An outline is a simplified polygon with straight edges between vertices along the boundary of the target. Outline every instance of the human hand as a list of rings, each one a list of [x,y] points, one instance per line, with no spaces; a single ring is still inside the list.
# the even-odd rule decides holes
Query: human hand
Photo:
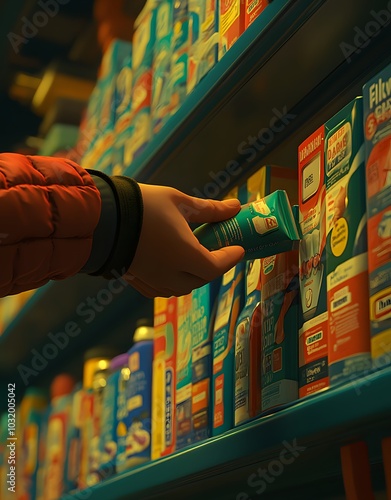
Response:
[[[221,221],[235,216],[240,211],[240,202],[236,200],[219,201],[196,198],[169,187],[140,184],[144,207],[141,233],[135,256],[124,278],[143,295],[150,298],[157,297],[182,296],[219,277],[239,262],[244,257],[244,249],[239,246],[227,247],[211,252],[201,245],[193,233],[188,223],[200,223]]]

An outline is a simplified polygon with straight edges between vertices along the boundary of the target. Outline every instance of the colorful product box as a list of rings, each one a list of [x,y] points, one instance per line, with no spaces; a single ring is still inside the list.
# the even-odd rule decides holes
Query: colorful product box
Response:
[[[261,287],[260,280],[261,259],[256,259],[246,262],[245,280],[246,286],[246,294],[245,305],[238,318],[235,330],[235,390],[234,399],[235,403],[234,412],[234,422],[235,426],[243,423],[257,416],[261,410],[261,359],[260,355],[261,349],[261,313],[260,300],[261,296],[260,287]]]
[[[183,296],[177,298],[177,320],[178,336],[177,349],[176,372],[176,448],[177,450],[191,444],[193,438],[192,417],[192,345],[191,322],[192,295],[190,294]]]
[[[156,0],[152,0],[147,3],[135,22],[135,31],[133,39],[133,89],[132,112],[133,133],[132,138],[132,160],[140,155],[145,148],[150,139],[152,130],[151,123],[151,113],[152,95],[153,77],[152,72],[154,53],[154,49],[156,38],[156,26],[157,8],[159,4]]]
[[[299,290],[298,263],[298,251],[294,250],[262,259],[261,276],[262,341],[261,362],[262,367],[261,382],[262,388],[261,397],[262,411],[266,411],[289,403],[298,399],[298,340]]]
[[[358,96],[325,124],[325,162],[326,206],[326,241],[327,257],[326,261],[329,322],[329,372],[331,385],[349,381],[370,370],[371,364],[369,322],[368,272],[367,253],[367,232],[365,162],[363,128],[363,98]]]
[[[212,396],[213,418],[213,436],[219,435],[232,428],[234,424],[235,366],[235,327],[244,302],[244,263],[242,261],[222,276],[222,282],[219,290],[217,310],[213,330],[213,379]]]
[[[211,387],[213,374],[212,369],[212,332],[217,303],[217,295],[220,284],[220,280],[216,280],[192,291],[191,329],[192,333],[192,406],[193,440],[194,442],[202,440],[211,436],[212,424]]]
[[[152,109],[151,108],[153,133],[157,133],[163,126],[170,116],[171,110],[171,65],[173,53],[173,34],[174,12],[174,0],[164,0],[159,6],[157,10],[156,35],[156,42],[154,51],[153,70]]]
[[[234,44],[242,33],[242,26],[240,14],[241,14],[241,0],[224,0],[220,2],[220,17],[219,21],[220,33],[219,58],[220,60],[224,55]]]
[[[371,346],[373,367],[378,368],[391,363],[391,65],[389,65],[363,87],[366,170],[368,233],[368,264],[369,278]]]
[[[132,56],[128,56],[124,62],[124,64],[116,79],[116,92],[117,96],[116,103],[115,136],[113,155],[113,162],[112,175],[122,175],[125,169],[130,165],[132,157],[128,152],[131,148],[129,143],[131,143],[132,133],[133,128],[132,123],[132,101],[133,79],[133,73]]]
[[[171,105],[172,103],[171,114],[174,114],[181,106],[187,94],[187,86],[189,66],[189,50],[190,44],[189,21],[189,0],[177,0],[174,5],[174,26],[173,49],[173,54],[171,74],[172,98]]]
[[[114,128],[116,117],[116,111],[119,97],[117,93],[117,77],[124,65],[125,61],[132,53],[132,43],[121,40],[113,40],[103,57],[97,84],[100,96],[98,127],[102,128]]]
[[[299,146],[298,153],[299,177],[299,223],[302,235],[299,248],[299,262],[300,290],[303,321],[303,325],[299,332],[299,397],[304,397],[329,387],[328,368],[328,319],[326,277],[326,209],[324,171],[324,143],[325,131],[323,125],[312,134]]]
[[[174,453],[176,446],[176,362],[177,340],[177,297],[155,298],[154,303],[154,330],[155,328],[153,371],[152,398],[153,402],[152,409],[152,441],[151,456],[153,460]]]
[[[190,34],[191,41],[189,55],[189,69],[187,87],[188,94],[197,84],[213,67],[218,62],[219,42],[219,22],[220,0],[189,0],[189,12]]]
[[[270,2],[267,0],[241,0],[241,14],[242,32],[246,30],[250,25],[261,13],[266,7]]]

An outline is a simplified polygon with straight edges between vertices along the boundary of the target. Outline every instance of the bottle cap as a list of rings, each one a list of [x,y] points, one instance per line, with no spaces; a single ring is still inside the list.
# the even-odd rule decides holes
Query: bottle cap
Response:
[[[84,361],[87,361],[91,359],[101,358],[104,359],[111,359],[119,354],[120,354],[118,350],[112,347],[103,345],[101,346],[97,346],[89,349],[85,352],[84,357]]]
[[[128,353],[123,353],[113,358],[110,363],[110,369],[112,372],[120,369],[128,365],[129,355]]]
[[[139,318],[136,323],[136,327],[133,338],[133,342],[138,342],[142,341],[153,340],[154,336],[153,320],[149,318]]]

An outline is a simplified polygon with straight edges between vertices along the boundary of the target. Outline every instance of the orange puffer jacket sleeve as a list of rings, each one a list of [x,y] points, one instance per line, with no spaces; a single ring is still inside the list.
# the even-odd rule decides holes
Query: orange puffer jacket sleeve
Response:
[[[64,159],[4,153],[0,155],[0,296],[15,294],[27,289],[38,287],[53,279],[62,279],[78,273],[90,256],[94,232],[99,220],[101,209],[101,199],[100,194],[89,173],[74,162]]]

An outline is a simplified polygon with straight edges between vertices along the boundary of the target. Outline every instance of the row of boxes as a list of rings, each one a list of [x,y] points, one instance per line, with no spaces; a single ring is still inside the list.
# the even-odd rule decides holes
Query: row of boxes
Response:
[[[79,149],[82,153],[82,165],[87,168],[96,168],[108,173],[121,174],[143,152],[153,135],[159,132],[170,117],[178,111],[187,96],[224,55],[248,26],[257,18],[269,3],[265,0],[232,0],[226,3],[215,0],[149,0],[135,22],[133,42],[114,41],[105,53],[98,81],[89,103],[86,118],[81,127]]]

